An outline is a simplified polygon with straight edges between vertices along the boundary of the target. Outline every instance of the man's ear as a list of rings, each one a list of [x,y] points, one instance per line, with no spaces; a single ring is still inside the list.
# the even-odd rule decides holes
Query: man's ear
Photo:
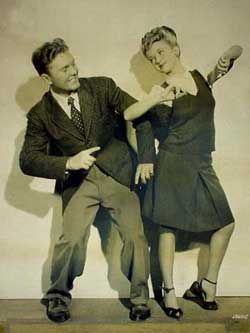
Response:
[[[174,45],[173,50],[177,58],[178,57],[179,59],[180,55],[180,50],[179,46],[175,46]]]
[[[51,79],[49,75],[45,73],[44,73],[40,76],[44,79],[42,80],[45,80],[46,83],[50,85],[52,84],[52,83]]]

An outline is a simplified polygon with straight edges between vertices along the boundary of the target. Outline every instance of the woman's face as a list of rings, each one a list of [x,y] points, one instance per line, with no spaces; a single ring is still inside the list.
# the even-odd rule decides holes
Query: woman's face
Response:
[[[157,71],[167,74],[174,72],[175,68],[179,62],[180,61],[178,56],[179,54],[179,50],[177,46],[173,47],[168,44],[165,40],[161,40],[153,43],[150,49],[147,51],[146,56],[149,61],[150,61]]]

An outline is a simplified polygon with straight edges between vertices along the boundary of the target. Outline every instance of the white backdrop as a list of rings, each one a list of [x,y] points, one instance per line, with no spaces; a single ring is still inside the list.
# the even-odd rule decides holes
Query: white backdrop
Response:
[[[49,263],[51,256],[51,247],[60,230],[60,200],[53,195],[54,181],[23,176],[18,166],[18,156],[22,143],[26,121],[25,116],[30,107],[37,102],[46,88],[35,72],[30,61],[32,51],[42,43],[55,37],[63,37],[75,53],[81,76],[107,75],[114,78],[119,85],[137,98],[141,98],[158,77],[138,52],[141,37],[145,32],[158,25],[168,25],[174,28],[178,34],[183,58],[188,66],[195,67],[206,73],[212,66],[223,51],[231,45],[237,43],[244,47],[243,55],[228,75],[215,85],[214,93],[217,100],[216,113],[216,141],[217,151],[214,155],[216,169],[226,192],[236,219],[236,228],[221,270],[218,291],[220,295],[250,295],[249,275],[250,271],[249,246],[250,222],[250,172],[249,168],[250,156],[250,116],[249,71],[250,67],[249,22],[250,4],[248,0],[209,0],[126,0],[84,0],[60,0],[3,0],[0,4],[0,34],[1,50],[0,55],[1,81],[0,92],[1,122],[2,126],[0,134],[1,150],[0,181],[1,187],[0,200],[1,204],[0,217],[1,228],[0,239],[0,298],[38,298],[48,283]],[[105,227],[101,230],[104,241],[102,250],[98,230],[93,226],[88,249],[88,258],[84,275],[76,281],[73,296],[78,297],[115,297],[128,295],[128,283],[119,271],[119,256],[120,240],[112,229],[107,243],[108,221],[102,220]],[[196,259],[198,248],[191,250],[177,253],[175,267],[176,287],[179,296],[196,277],[197,271]]]

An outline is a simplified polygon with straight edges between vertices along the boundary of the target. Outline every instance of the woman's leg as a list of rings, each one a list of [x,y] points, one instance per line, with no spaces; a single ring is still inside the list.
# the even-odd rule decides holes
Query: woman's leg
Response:
[[[234,223],[232,223],[220,229],[213,233],[211,237],[209,248],[209,257],[208,268],[207,273],[205,278],[211,281],[216,283],[218,278],[219,271],[225,254],[230,240],[230,238],[234,229]],[[205,280],[202,280],[202,287],[206,293],[207,297],[206,296],[206,301],[213,301],[215,297],[216,291],[216,285]]]
[[[159,260],[164,284],[164,288],[170,289],[174,287],[173,278],[173,270],[175,251],[175,232],[168,229],[161,228],[159,240]],[[166,307],[171,307],[176,309],[179,308],[176,297],[174,288],[167,293],[164,293],[164,302]]]

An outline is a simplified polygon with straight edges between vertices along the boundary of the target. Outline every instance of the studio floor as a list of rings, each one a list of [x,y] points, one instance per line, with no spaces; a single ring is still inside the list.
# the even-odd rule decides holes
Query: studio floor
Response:
[[[53,333],[57,332],[64,333],[137,333],[222,333],[246,333],[250,332],[250,297],[218,297],[217,299],[220,307],[218,311],[208,311],[201,309],[198,305],[180,298],[180,304],[184,312],[184,316],[182,320],[178,321],[166,317],[158,303],[154,300],[150,300],[150,304],[152,315],[146,322],[131,322],[128,317],[127,301],[115,299],[74,299],[71,306],[71,320],[62,324],[56,324],[49,321],[45,315],[45,308],[36,299],[0,300],[0,333]]]

